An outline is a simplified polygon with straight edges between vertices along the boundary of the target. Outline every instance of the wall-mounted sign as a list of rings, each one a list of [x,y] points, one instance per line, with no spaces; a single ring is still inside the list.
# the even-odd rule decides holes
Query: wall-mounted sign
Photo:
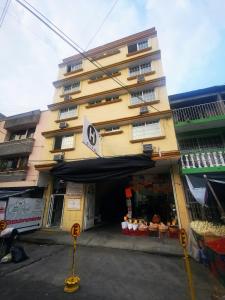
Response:
[[[83,137],[82,142],[96,154],[101,157],[100,152],[100,137],[98,132],[94,126],[85,118],[84,117],[83,126]]]
[[[71,195],[82,196],[83,194],[83,184],[75,183],[71,182],[67,182],[66,194]]]
[[[74,198],[72,199],[68,199],[68,201],[67,208],[71,210],[80,210],[81,208],[81,199],[79,198]]]

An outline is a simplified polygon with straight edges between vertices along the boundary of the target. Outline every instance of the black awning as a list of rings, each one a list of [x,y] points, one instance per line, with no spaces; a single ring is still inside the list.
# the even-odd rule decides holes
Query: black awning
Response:
[[[107,158],[100,158],[83,160],[68,162],[63,162],[58,164],[52,168],[51,173],[56,177],[63,180],[67,181],[83,183],[93,183],[101,181],[111,180],[116,179],[134,174],[136,172],[154,167],[155,163],[151,159],[151,158],[145,155],[131,155],[129,156],[123,156]]]

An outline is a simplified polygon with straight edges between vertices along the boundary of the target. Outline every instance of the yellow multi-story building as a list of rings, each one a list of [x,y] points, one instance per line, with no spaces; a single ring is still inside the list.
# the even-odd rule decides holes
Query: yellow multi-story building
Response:
[[[127,210],[124,189],[129,186],[132,190],[131,204],[133,217],[149,220],[157,213],[165,224],[176,217],[181,227],[188,227],[188,219],[182,185],[179,174],[178,167],[179,152],[177,146],[172,116],[166,89],[166,83],[162,68],[161,57],[155,28],[152,28],[73,56],[65,59],[59,65],[59,71],[58,80],[53,83],[55,87],[54,103],[49,105],[50,115],[46,130],[43,134],[46,139],[46,143],[43,155],[45,162],[35,166],[39,171],[48,173],[56,162],[62,159],[69,166],[72,161],[83,161],[83,165],[87,167],[91,158],[99,159],[87,146],[82,143],[82,132],[84,116],[95,126],[101,137],[101,154],[106,160],[111,157],[136,156],[147,155],[155,162],[155,166],[144,171],[132,174],[125,178],[119,177],[112,180],[93,180],[89,183],[82,183],[82,179],[77,183],[69,182],[67,176],[56,179],[53,175],[46,192],[46,204],[44,226],[58,226],[67,231],[74,222],[79,222],[83,229],[88,229],[98,223],[121,221]]]

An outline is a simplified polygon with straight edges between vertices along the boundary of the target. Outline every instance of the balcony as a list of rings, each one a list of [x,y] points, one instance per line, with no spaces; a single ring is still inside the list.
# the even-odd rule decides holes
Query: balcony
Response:
[[[21,155],[29,154],[32,152],[34,141],[35,140],[31,138],[27,138],[29,139],[19,140],[8,141],[6,142],[0,143],[0,157],[8,157],[16,155],[18,156]]]
[[[204,129],[212,127],[212,124],[209,123],[209,121],[213,121],[213,127],[220,127],[224,123],[225,117],[225,101],[217,101],[215,102],[211,102],[203,104],[187,107],[175,109],[173,111],[173,115],[175,126],[177,132],[186,131],[190,131],[196,128],[196,124],[199,129]]]
[[[225,171],[225,150],[224,148],[222,149],[213,149],[197,151],[190,151],[187,153],[182,153],[181,156],[182,172],[185,174],[189,174],[200,173]]]
[[[0,182],[9,182],[20,181],[24,181],[26,178],[27,171],[25,170],[14,170],[10,171],[1,171],[0,174]]]
[[[35,127],[39,121],[40,117],[40,110],[37,110],[33,111],[17,115],[13,116],[7,118],[4,125],[4,128],[8,130],[18,130],[30,127]]]

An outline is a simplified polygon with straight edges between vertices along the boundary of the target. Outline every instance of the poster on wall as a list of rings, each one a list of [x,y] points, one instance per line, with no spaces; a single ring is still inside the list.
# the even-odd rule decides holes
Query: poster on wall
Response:
[[[72,199],[68,199],[68,201],[67,208],[71,210],[80,210],[81,208],[81,199],[79,198],[74,198]]]
[[[32,198],[14,197],[10,197],[8,201],[7,209],[6,211],[5,218],[7,222],[7,227],[12,227],[18,229],[20,232],[25,231],[36,229],[41,227],[42,221],[42,217],[44,205],[44,200],[41,198]]]

